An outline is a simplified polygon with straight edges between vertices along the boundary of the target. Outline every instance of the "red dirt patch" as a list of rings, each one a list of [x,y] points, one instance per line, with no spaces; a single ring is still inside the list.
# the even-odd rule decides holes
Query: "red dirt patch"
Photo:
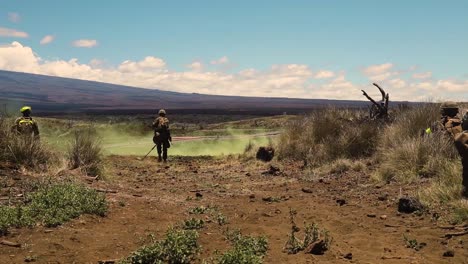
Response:
[[[169,164],[156,163],[154,159],[139,161],[134,157],[113,157],[107,160],[110,178],[107,182],[93,182],[88,185],[93,188],[112,191],[106,194],[110,204],[109,216],[103,218],[84,216],[57,228],[13,229],[10,235],[0,238],[21,243],[21,249],[0,245],[0,263],[23,263],[28,256],[36,258],[36,263],[96,263],[100,260],[119,259],[127,256],[133,251],[148,242],[148,234],[154,234],[160,239],[170,225],[175,225],[190,217],[188,210],[197,206],[216,206],[228,219],[228,224],[222,227],[215,223],[209,223],[199,231],[202,248],[200,259],[211,257],[217,249],[222,253],[229,247],[223,234],[226,227],[231,229],[240,228],[244,234],[268,236],[270,248],[265,259],[265,263],[350,263],[350,255],[354,263],[462,263],[468,259],[468,250],[459,240],[466,240],[466,236],[450,239],[442,238],[446,231],[439,228],[429,215],[418,216],[397,213],[397,203],[401,188],[406,192],[416,187],[394,185],[374,186],[366,175],[346,174],[315,181],[300,181],[297,176],[302,174],[297,164],[284,164],[281,176],[261,175],[270,165],[258,162],[244,162],[234,159],[192,158],[173,158]],[[282,251],[290,229],[289,208],[297,210],[297,223],[314,222],[322,228],[326,228],[334,239],[330,250],[323,255],[302,254],[290,255]],[[428,244],[418,252],[406,247],[403,236]],[[444,252],[454,249],[455,256],[448,259],[443,257]],[[196,198],[196,193],[202,194],[202,198]],[[337,200],[345,200],[341,205]],[[273,199],[264,201],[267,196]]]

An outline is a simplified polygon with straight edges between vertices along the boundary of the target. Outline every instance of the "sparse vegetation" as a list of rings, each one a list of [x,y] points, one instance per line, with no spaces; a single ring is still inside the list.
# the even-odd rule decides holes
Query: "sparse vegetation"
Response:
[[[315,112],[305,118],[290,123],[280,138],[278,147],[280,159],[290,159],[301,160],[309,166],[314,167],[334,161],[338,159],[356,159],[371,156],[376,150],[380,126],[377,125],[364,119],[365,113],[357,110],[333,109],[329,109]]]
[[[296,254],[309,248],[313,244],[319,241],[322,243],[321,250],[325,251],[330,249],[333,240],[329,234],[329,231],[324,229],[320,230],[317,224],[305,224],[304,231],[304,235],[303,239],[298,239],[297,234],[300,230],[296,223],[295,218],[297,214],[297,211],[290,209],[291,232],[288,237],[288,239],[284,247],[285,251],[290,254]]]
[[[158,263],[181,264],[185,264],[192,263],[196,257],[200,249],[198,242],[198,232],[191,230],[182,230],[170,228],[167,232],[164,239],[159,241],[155,241],[150,245],[142,247],[133,253],[127,258],[120,263],[124,264]]]
[[[227,231],[227,238],[231,243],[233,248],[229,250],[219,257],[218,264],[236,264],[240,263],[247,264],[258,264],[263,263],[263,258],[268,250],[268,242],[266,238],[262,236],[257,237],[249,236],[243,236],[239,230],[230,231],[232,232]]]
[[[359,172],[366,170],[366,166],[363,160],[371,160],[375,168],[371,171],[372,177],[378,181],[389,182],[414,183],[419,181],[423,178],[429,178],[431,182],[430,186],[422,188],[418,191],[418,197],[426,206],[430,207],[440,203],[451,204],[456,208],[461,208],[457,212],[463,211],[467,207],[454,202],[461,198],[461,167],[459,156],[454,147],[453,140],[440,131],[430,134],[424,134],[425,129],[432,126],[439,118],[439,104],[429,103],[409,108],[402,108],[393,112],[393,121],[386,123],[379,121],[365,121],[365,113],[360,111],[337,109],[328,109],[316,112],[300,120],[291,122],[279,140],[278,150],[280,159],[291,159],[304,162],[305,167],[312,168],[312,175],[333,174],[340,174],[351,170]],[[462,214],[456,214],[457,219],[466,221]]]
[[[6,161],[13,162],[17,165],[24,166],[34,169],[40,169],[44,170],[47,166],[55,160],[55,156],[53,152],[39,140],[31,136],[20,135],[11,130],[13,124],[13,120],[0,118],[0,161]]]
[[[26,197],[27,203],[14,206],[0,206],[0,234],[4,234],[8,232],[8,228],[15,227],[31,226],[37,223],[50,227],[58,226],[66,222],[83,214],[91,214],[103,216],[107,213],[107,203],[104,195],[97,193],[95,190],[89,189],[81,185],[70,183],[61,183],[63,184],[44,185],[40,185],[37,190]]]
[[[189,219],[184,221],[182,227],[183,229],[188,230],[196,230],[201,229],[204,227],[205,223],[202,219],[191,218]]]
[[[95,131],[91,128],[87,128],[82,130],[78,130],[73,133],[73,138],[68,150],[68,160],[70,168],[73,169],[79,168],[89,175],[96,176],[102,176],[103,171],[103,167],[102,150],[100,143]]]
[[[415,239],[410,239],[408,236],[404,235],[404,240],[407,248],[411,248],[415,250],[416,251],[418,251],[425,247],[427,244],[423,242],[419,242]]]

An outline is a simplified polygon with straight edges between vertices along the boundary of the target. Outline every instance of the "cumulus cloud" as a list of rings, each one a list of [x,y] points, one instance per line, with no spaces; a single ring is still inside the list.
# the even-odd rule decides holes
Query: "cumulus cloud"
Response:
[[[191,63],[186,67],[193,71],[202,71],[204,67],[205,66],[201,63],[203,62],[197,61],[195,61]]]
[[[26,38],[29,36],[28,33],[16,30],[17,29],[12,29],[8,28],[0,27],[0,36],[5,37],[11,37],[22,38]]]
[[[75,47],[86,48],[91,48],[97,46],[98,44],[97,40],[89,39],[80,39],[75,41],[71,44]]]
[[[224,65],[229,63],[230,62],[227,56],[224,56],[218,59],[214,60],[213,59],[210,63],[213,65]]]
[[[154,89],[158,89],[181,92],[227,95],[312,98],[343,99],[352,99],[365,100],[362,96],[361,89],[368,91],[371,96],[380,97],[378,90],[369,83],[365,84],[352,82],[344,71],[332,73],[322,70],[313,72],[308,65],[300,64],[281,64],[273,65],[265,70],[251,69],[244,69],[237,72],[229,73],[220,71],[206,70],[201,62],[197,61],[187,65],[189,69],[185,71],[172,71],[161,57],[148,56],[140,60],[127,60],[115,66],[107,66],[102,61],[94,59],[87,63],[82,63],[76,58],[68,60],[46,60],[41,58],[29,47],[25,46],[18,42],[14,42],[0,47],[0,70],[6,70],[24,72],[105,82]],[[416,101],[430,98],[458,100],[468,100],[468,80],[437,80],[427,79],[419,80],[396,75],[379,82],[390,94],[392,100],[403,100]],[[392,67],[368,67],[370,76],[380,75],[389,72],[394,72]],[[326,79],[317,80],[318,76]]]
[[[164,70],[164,69],[166,65],[165,61],[159,58],[149,56],[147,57],[146,57],[141,61],[136,62],[128,60],[121,63],[118,68],[121,72],[127,73],[131,73],[134,72],[134,73],[151,71],[158,70]]]
[[[427,79],[432,77],[432,72],[428,71],[428,72],[415,73],[411,76],[415,79]]]
[[[43,45],[49,44],[54,41],[55,37],[52,35],[48,35],[44,36],[40,41],[40,44]]]
[[[388,79],[391,77],[398,75],[398,72],[397,72],[393,70],[394,66],[392,63],[384,63],[386,64],[373,65],[366,67],[363,71],[364,75],[368,77],[371,81],[383,81]]]
[[[17,23],[21,20],[21,18],[19,14],[15,12],[9,12],[8,15],[8,19],[10,22]]]
[[[335,73],[331,71],[324,70],[320,70],[322,71],[318,71],[315,75],[314,78],[317,79],[326,79],[331,78],[335,76]]]

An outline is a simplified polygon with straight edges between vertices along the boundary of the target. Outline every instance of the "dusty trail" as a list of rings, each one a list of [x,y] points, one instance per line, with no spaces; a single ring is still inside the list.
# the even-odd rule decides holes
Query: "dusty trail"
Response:
[[[188,210],[196,206],[217,206],[222,213],[228,217],[228,228],[241,228],[244,234],[267,235],[270,248],[264,263],[468,263],[467,236],[449,239],[441,238],[445,233],[430,216],[404,215],[397,213],[395,203],[402,187],[403,194],[413,187],[393,185],[377,186],[371,184],[367,176],[359,174],[334,175],[320,180],[307,182],[297,179],[301,172],[297,164],[283,164],[282,176],[262,175],[269,165],[263,163],[244,162],[237,160],[206,158],[174,158],[168,165],[156,163],[153,158],[138,162],[132,157],[110,156],[107,161],[111,177],[108,182],[93,182],[89,186],[102,190],[113,190],[106,194],[111,204],[110,212],[107,217],[82,217],[58,228],[48,229],[42,227],[16,230],[5,239],[22,243],[22,248],[0,246],[0,263],[23,263],[27,256],[36,256],[36,263],[96,263],[100,260],[120,259],[147,242],[147,236],[152,233],[160,237],[168,227],[190,217]],[[315,222],[321,227],[328,229],[334,240],[330,251],[321,256],[300,253],[290,256],[282,250],[290,230],[289,215],[290,207],[298,211],[297,222],[301,228],[303,222]],[[215,250],[225,251],[227,247],[223,233],[226,227],[211,223],[200,231],[201,260],[213,256]],[[404,234],[428,245],[421,250],[417,251],[406,247],[403,238]],[[441,257],[447,249],[454,249],[456,257],[450,258]],[[284,197],[278,202],[264,202],[264,197]],[[338,198],[347,201],[341,207],[337,202]],[[352,253],[352,260],[343,258],[347,253]],[[195,192],[202,194],[202,199],[195,199]]]

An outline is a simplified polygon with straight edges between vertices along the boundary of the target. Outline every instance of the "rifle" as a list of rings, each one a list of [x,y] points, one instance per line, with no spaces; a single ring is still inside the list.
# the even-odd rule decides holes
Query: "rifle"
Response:
[[[139,159],[140,160],[144,160],[154,149],[157,145],[155,144],[151,149],[143,158]]]

